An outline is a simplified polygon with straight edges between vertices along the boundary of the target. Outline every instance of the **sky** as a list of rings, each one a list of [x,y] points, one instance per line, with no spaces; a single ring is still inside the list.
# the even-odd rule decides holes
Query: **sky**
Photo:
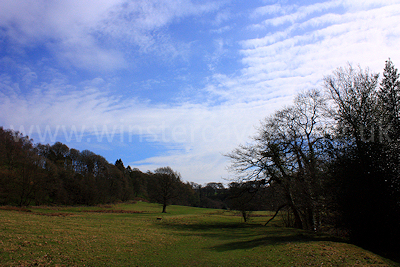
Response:
[[[210,182],[228,183],[235,176],[228,171],[229,160],[225,155],[254,136],[262,120],[277,110],[291,104],[296,93],[309,89],[322,88],[324,77],[349,63],[380,74],[389,57],[396,67],[400,66],[400,0],[337,0],[330,1],[154,0],[74,0],[62,1],[40,0],[0,0],[0,126],[18,131],[32,138],[34,143],[51,144],[58,141],[78,150],[89,150],[104,157],[111,163],[121,158],[125,165],[145,171],[168,166],[181,173],[182,180],[204,184]]]

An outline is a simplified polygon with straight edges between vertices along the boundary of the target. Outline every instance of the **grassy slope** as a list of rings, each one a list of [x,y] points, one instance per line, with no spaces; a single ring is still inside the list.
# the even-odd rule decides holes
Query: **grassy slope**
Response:
[[[0,266],[32,266],[36,265],[85,266],[306,266],[396,266],[395,264],[372,253],[350,244],[344,243],[326,236],[316,235],[303,231],[280,227],[276,223],[264,228],[261,223],[266,217],[257,217],[249,224],[242,223],[240,218],[232,213],[215,210],[175,206],[167,207],[168,214],[161,214],[159,205],[139,202],[135,204],[121,204],[110,207],[35,208],[30,212],[0,210]],[[85,212],[83,211],[107,210],[142,211],[144,213],[127,213]]]

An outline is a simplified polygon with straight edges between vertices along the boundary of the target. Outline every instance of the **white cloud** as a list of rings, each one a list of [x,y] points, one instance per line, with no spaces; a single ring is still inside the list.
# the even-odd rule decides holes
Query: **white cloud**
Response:
[[[363,9],[342,14],[335,14],[329,13],[316,16],[297,22],[299,18],[304,18],[311,12],[337,6],[338,1],[327,4],[320,4],[302,8],[298,11],[289,25],[265,37],[254,39],[245,40],[241,43],[244,49],[242,50],[244,66],[241,79],[245,78],[257,84],[267,84],[273,89],[288,93],[300,90],[304,87],[314,86],[318,84],[318,80],[336,68],[350,62],[359,63],[379,72],[388,56],[394,59],[399,58],[399,52],[393,45],[394,40],[400,40],[400,33],[396,23],[400,15],[400,6],[395,4],[388,6],[378,6],[371,9]],[[286,14],[276,19],[278,20],[283,17],[286,21]],[[247,91],[243,90],[243,94],[247,94]]]
[[[205,57],[208,62],[208,67],[210,71],[215,71],[216,66],[219,65],[219,62],[221,58],[227,51],[227,50],[225,47],[226,44],[225,43],[224,39],[220,38],[215,40],[214,41],[214,46],[215,48],[213,53],[209,55],[206,55]]]
[[[211,33],[215,33],[220,34],[224,32],[226,32],[232,29],[232,27],[227,25],[228,26],[224,26],[217,29],[210,30]]]
[[[99,21],[110,8],[118,2],[114,1],[60,1],[52,2],[41,0],[35,1],[5,0],[0,5],[0,26],[4,28],[3,34],[12,42],[23,47],[31,47],[44,45],[62,62],[66,61],[76,67],[98,70],[107,70],[123,67],[127,64],[120,53],[112,49],[106,49],[101,46],[92,33]]]
[[[23,47],[45,45],[61,63],[67,62],[72,66],[96,71],[101,70],[112,70],[126,67],[128,63],[126,57],[131,51],[139,48],[142,53],[153,52],[157,55],[162,54],[166,58],[173,56],[182,55],[181,51],[185,48],[182,44],[176,43],[160,31],[174,22],[191,15],[198,15],[218,9],[221,4],[217,2],[211,2],[200,4],[195,4],[188,0],[173,1],[167,0],[140,1],[108,0],[91,1],[87,0],[59,1],[48,1],[42,0],[34,1],[12,0],[5,0],[0,3],[0,25],[3,29],[0,34],[6,37],[12,42]]]
[[[279,4],[272,4],[270,5],[264,6],[256,8],[253,12],[252,11],[251,17],[256,18],[262,16],[286,13],[286,10]]]
[[[213,23],[218,26],[227,21],[231,19],[233,16],[231,12],[232,11],[227,10],[223,10],[223,11],[217,13],[216,18],[215,16],[215,21]]]
[[[226,170],[228,160],[223,155],[229,152],[241,143],[242,143],[255,133],[255,127],[264,116],[262,115],[270,113],[279,106],[274,99],[270,101],[261,101],[257,103],[241,104],[229,104],[218,107],[214,107],[198,106],[194,107],[182,106],[179,110],[164,111],[170,115],[177,119],[166,124],[165,132],[160,137],[164,136],[165,140],[174,141],[170,143],[177,149],[171,149],[170,152],[164,155],[156,156],[139,161],[130,163],[133,167],[137,167],[142,170],[153,170],[158,167],[168,165],[180,172],[185,180],[195,181],[201,183],[219,180],[223,178],[228,178],[229,174]],[[175,135],[178,139],[174,139],[174,133],[185,133],[181,135]],[[177,112],[181,113],[180,116],[172,115]]]
[[[325,2],[319,3],[304,6],[290,5],[283,8],[278,5],[271,5],[259,8],[252,14],[254,15],[264,15],[277,14],[281,13],[283,15],[270,18],[265,20],[260,24],[252,25],[256,28],[272,26],[278,26],[287,23],[293,23],[302,19],[303,19],[312,14],[328,10],[337,7],[342,4],[341,1],[329,1]],[[290,12],[294,10],[296,12]]]

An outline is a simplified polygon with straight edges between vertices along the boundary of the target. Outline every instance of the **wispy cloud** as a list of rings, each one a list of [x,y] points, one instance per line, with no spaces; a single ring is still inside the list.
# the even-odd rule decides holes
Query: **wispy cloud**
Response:
[[[261,12],[265,10],[267,14],[273,14],[280,11],[284,15],[279,16],[269,19],[265,20],[260,24],[253,26],[258,27],[262,26],[266,27],[270,25],[274,26],[278,26],[287,23],[293,23],[305,18],[310,15],[316,13],[322,12],[330,9],[338,7],[341,3],[341,1],[326,1],[328,2],[318,3],[314,4],[305,6],[299,6],[295,5],[291,6],[286,6],[285,8],[273,6],[272,8],[268,8],[268,5],[265,9],[261,9]],[[294,10],[296,12],[290,12]]]
[[[268,5],[256,8],[251,14],[252,19],[253,18],[257,18],[262,16],[279,14],[283,14],[287,12],[286,8],[283,7],[279,4],[270,4],[272,5]]]
[[[91,70],[99,70],[106,71],[124,68],[128,65],[127,56],[132,58],[132,51],[138,50],[140,54],[152,52],[165,58],[183,55],[182,50],[189,47],[169,38],[171,37],[162,30],[175,21],[194,15],[198,15],[217,10],[221,4],[217,2],[211,2],[199,4],[193,3],[189,0],[172,1],[168,0],[162,1],[88,1],[82,0],[49,2],[42,0],[35,1],[5,0],[0,3],[0,25],[2,29],[0,35],[7,37],[10,42],[23,46],[39,47],[44,46],[63,64],[67,63],[75,67]]]
[[[231,79],[223,79],[224,88],[235,88],[237,94],[241,94],[246,99],[248,95],[269,97],[268,92],[277,91],[282,95],[292,95],[295,91],[319,85],[318,81],[335,68],[349,62],[368,64],[373,70],[380,71],[383,63],[388,57],[399,58],[399,51],[393,47],[393,39],[399,40],[400,32],[395,22],[400,16],[400,7],[397,3],[386,7],[379,5],[370,9],[362,9],[363,5],[359,5],[357,11],[340,13],[335,13],[335,9],[340,3],[344,9],[348,6],[340,1],[335,1],[310,6],[300,7],[292,14],[284,14],[275,18],[276,22],[270,24],[278,25],[277,21],[285,21],[290,23],[285,27],[268,29],[272,32],[264,37],[245,40],[241,41],[244,68],[242,70],[242,75]],[[276,6],[263,12],[269,14],[279,10]],[[324,11],[325,13],[307,17],[310,13]],[[252,84],[249,95],[249,84]],[[222,89],[219,94],[225,94]]]

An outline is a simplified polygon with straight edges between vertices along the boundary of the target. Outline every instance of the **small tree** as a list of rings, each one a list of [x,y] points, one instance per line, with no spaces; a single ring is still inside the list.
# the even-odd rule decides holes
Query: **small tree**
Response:
[[[163,205],[162,213],[166,213],[166,209],[167,205],[169,205],[171,200],[177,198],[179,195],[179,187],[181,183],[181,177],[179,173],[174,171],[169,167],[162,167],[155,170],[153,178],[152,195],[155,200],[159,203]]]
[[[238,211],[241,215],[244,221],[247,222],[250,218],[251,212],[258,209],[262,205],[260,197],[260,188],[264,183],[250,181],[250,182],[241,183],[233,182],[229,184],[228,195],[228,200],[230,209]]]

